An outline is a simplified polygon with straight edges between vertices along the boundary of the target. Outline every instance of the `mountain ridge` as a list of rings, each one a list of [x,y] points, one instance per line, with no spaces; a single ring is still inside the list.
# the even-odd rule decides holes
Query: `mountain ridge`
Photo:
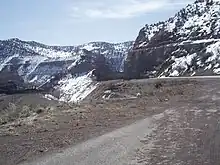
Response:
[[[132,41],[121,43],[117,43],[113,44],[105,42],[92,42],[85,44],[77,46],[51,46],[40,43],[33,41],[23,41],[16,38],[5,40],[0,40],[0,53],[1,55],[0,64],[3,63],[0,67],[0,71],[8,64],[14,59],[24,57],[24,63],[31,62],[34,60],[39,61],[34,63],[36,65],[31,68],[35,70],[37,66],[44,62],[63,61],[67,62],[72,63],[77,60],[83,56],[91,55],[96,56],[100,55],[103,56],[108,64],[114,72],[118,72],[122,71],[123,67],[123,61],[126,56],[126,54],[131,47],[133,43]],[[37,57],[37,59],[33,58]],[[20,69],[21,71],[21,66]],[[22,73],[25,74],[27,73]]]
[[[0,40],[0,82],[6,83],[1,87],[4,89],[11,86],[11,81],[13,81],[15,91],[17,89],[30,87],[39,90],[51,90],[53,94],[57,96],[57,99],[62,101],[66,100],[67,102],[81,100],[94,90],[97,85],[93,80],[105,80],[121,78],[124,67],[124,62],[128,52],[131,48],[134,42],[117,43],[113,44],[105,42],[92,42],[77,46],[51,46],[33,41],[23,41],[17,38],[5,40]]]
[[[131,40],[130,41],[114,42],[102,41],[96,40],[98,41],[92,41],[80,44],[67,45],[51,44],[44,44],[43,42],[32,40],[24,40],[19,38],[13,37],[12,38],[4,39],[0,39],[0,41],[16,41],[20,42],[33,43],[39,45],[43,45],[49,47],[78,47],[89,44],[94,44],[98,43],[103,44],[108,44],[115,45],[130,43],[135,42]]]

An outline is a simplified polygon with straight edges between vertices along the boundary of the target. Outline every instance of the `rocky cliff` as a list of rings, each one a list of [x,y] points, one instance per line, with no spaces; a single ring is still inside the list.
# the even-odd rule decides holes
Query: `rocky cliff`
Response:
[[[198,0],[191,4],[190,4],[181,10],[174,16],[165,21],[150,25],[145,25],[140,31],[133,48],[129,54],[125,66],[125,73],[127,78],[157,77],[182,76],[207,75],[215,75],[220,74],[220,32],[220,0]]]

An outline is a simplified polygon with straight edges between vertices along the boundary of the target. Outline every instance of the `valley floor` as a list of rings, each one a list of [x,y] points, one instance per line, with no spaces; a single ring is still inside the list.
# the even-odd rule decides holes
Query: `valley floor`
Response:
[[[17,164],[31,161],[46,154],[57,152],[63,152],[63,149],[114,130],[133,123],[139,120],[154,116],[154,120],[152,124],[153,132],[141,140],[141,144],[137,149],[134,158],[137,164],[189,164],[203,164],[201,163],[216,165],[219,161],[220,155],[220,134],[218,121],[220,116],[219,106],[220,102],[220,92],[219,79],[179,79],[139,80],[125,81],[119,80],[104,82],[100,84],[98,88],[79,105],[70,105],[46,100],[39,94],[13,95],[4,95],[0,96],[0,119],[1,123],[0,128],[0,164],[9,165]]]

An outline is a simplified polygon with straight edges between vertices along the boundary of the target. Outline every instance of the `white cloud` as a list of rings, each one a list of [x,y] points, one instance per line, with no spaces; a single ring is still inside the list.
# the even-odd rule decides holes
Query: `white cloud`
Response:
[[[190,0],[159,0],[105,0],[103,3],[103,0],[82,0],[74,3],[71,11],[71,15],[75,18],[101,18],[118,19],[122,19],[134,17],[147,13],[160,10],[162,9],[166,9],[172,7],[177,7],[177,6],[189,3]]]

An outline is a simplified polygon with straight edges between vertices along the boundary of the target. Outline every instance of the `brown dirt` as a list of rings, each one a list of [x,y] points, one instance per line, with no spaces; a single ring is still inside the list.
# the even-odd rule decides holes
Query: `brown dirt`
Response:
[[[1,101],[0,108],[2,108],[1,117],[10,114],[8,110],[17,110],[13,118],[4,122],[0,126],[0,164],[9,165],[18,164],[24,161],[28,161],[40,156],[53,152],[61,152],[64,148],[103,134],[105,133],[132,123],[140,119],[157,114],[162,113],[172,105],[178,106],[182,102],[187,102],[201,95],[201,89],[214,80],[204,80],[200,81],[194,80],[163,80],[123,81],[117,81],[102,82],[99,88],[95,91],[83,102],[79,105],[69,105],[43,99],[40,95],[33,94],[25,95],[1,96],[0,99]],[[22,116],[24,105],[31,107],[31,113],[26,116]],[[107,99],[103,99],[106,90],[111,90],[111,96]]]
[[[165,111],[159,115],[160,117],[155,119],[154,124],[154,129],[153,133],[142,140],[143,146],[137,150],[137,158],[136,163],[142,165],[172,165],[176,164],[181,165],[220,165],[220,128],[219,126],[220,112],[219,108],[220,104],[220,89],[218,80],[203,80],[203,84],[199,90],[196,96],[186,100],[180,100],[177,102],[170,102],[170,107]],[[198,89],[195,89],[196,92]]]

